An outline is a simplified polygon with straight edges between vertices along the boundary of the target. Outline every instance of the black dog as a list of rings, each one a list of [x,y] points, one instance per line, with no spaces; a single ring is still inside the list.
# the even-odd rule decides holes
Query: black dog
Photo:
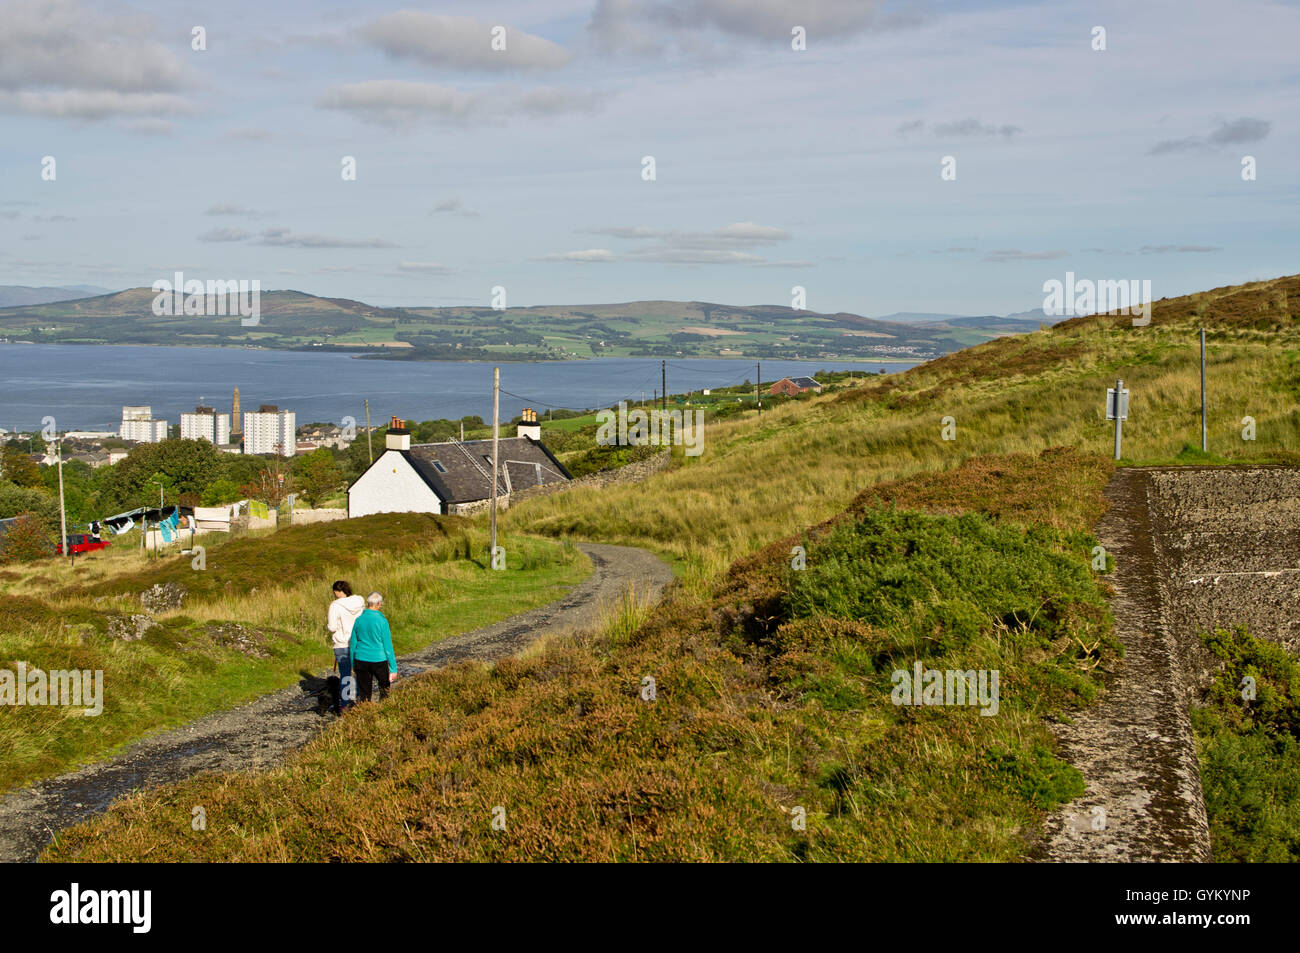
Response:
[[[341,697],[341,682],[338,674],[332,674],[324,678],[302,671],[301,676],[300,686],[305,694],[315,698],[317,714],[323,716],[328,710],[338,715],[340,712],[339,705]]]

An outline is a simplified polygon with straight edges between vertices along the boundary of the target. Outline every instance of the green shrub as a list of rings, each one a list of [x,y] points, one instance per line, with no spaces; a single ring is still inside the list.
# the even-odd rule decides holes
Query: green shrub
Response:
[[[1243,627],[1231,633],[1222,630],[1201,636],[1209,652],[1223,662],[1202,704],[1192,708],[1191,716],[1199,753],[1202,787],[1210,823],[1212,847],[1215,860],[1243,862],[1294,862],[1300,860],[1300,667],[1283,648],[1251,636]]]

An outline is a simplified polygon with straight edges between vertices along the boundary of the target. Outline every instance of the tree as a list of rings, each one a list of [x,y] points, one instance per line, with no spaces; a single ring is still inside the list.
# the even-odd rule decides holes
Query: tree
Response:
[[[207,486],[222,475],[223,467],[222,455],[206,440],[186,439],[136,446],[126,458],[110,468],[103,487],[102,500],[106,507],[124,509],[141,505],[152,491],[156,500],[157,484],[148,482],[158,476],[164,477],[170,493],[202,493]]]
[[[0,537],[0,564],[19,562],[28,562],[53,555],[56,542],[55,535],[49,528],[44,519],[34,513],[24,513],[19,516],[4,535]]]
[[[42,487],[44,484],[39,467],[21,447],[10,444],[4,447],[2,464],[3,478],[22,487]]]
[[[287,469],[284,457],[273,457],[254,479],[240,488],[240,495],[262,501],[273,507],[278,507],[293,489],[293,480]]]
[[[300,491],[308,503],[313,508],[336,491],[343,482],[342,472],[335,461],[334,456],[328,448],[321,447],[307,457],[297,481]]]
[[[233,480],[226,478],[222,478],[213,482],[202,492],[201,505],[212,507],[234,502],[240,499],[240,486]]]
[[[34,513],[51,525],[55,525],[59,518],[59,510],[57,498],[41,489],[19,487],[7,481],[0,481],[0,518],[10,518],[26,513]]]

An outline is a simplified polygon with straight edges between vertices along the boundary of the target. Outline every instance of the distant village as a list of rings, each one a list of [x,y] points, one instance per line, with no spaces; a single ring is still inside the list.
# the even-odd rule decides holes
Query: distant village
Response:
[[[538,413],[527,407],[499,439],[465,439],[466,422],[482,431],[483,421],[477,417],[412,425],[394,415],[385,426],[371,428],[315,423],[298,429],[295,412],[269,403],[244,411],[236,387],[229,414],[205,403],[181,414],[177,425],[154,415],[151,405],[123,405],[117,431],[68,431],[56,436],[44,431],[0,433],[5,458],[0,465],[0,486],[13,498],[0,506],[0,561],[23,513],[37,517],[53,532],[62,522],[73,554],[108,546],[108,539],[140,528],[140,548],[153,551],[171,543],[183,544],[206,532],[233,532],[394,512],[470,515],[495,502],[507,508],[514,499],[558,489],[578,478],[603,487],[616,469],[633,479],[668,461],[658,446],[600,440],[594,422],[579,429],[549,429],[545,442]],[[823,384],[813,377],[788,377],[763,386],[761,395],[779,400],[822,392]],[[741,410],[742,397],[730,393],[710,412],[716,415]],[[175,445],[176,439],[210,443],[206,464],[197,448]],[[712,393],[706,388],[694,396],[708,402]],[[65,477],[73,494],[65,508]],[[80,463],[85,468],[69,473],[67,466]],[[363,438],[359,455],[353,448],[358,436]],[[591,412],[561,411],[568,417]],[[459,423],[460,439],[450,429]]]

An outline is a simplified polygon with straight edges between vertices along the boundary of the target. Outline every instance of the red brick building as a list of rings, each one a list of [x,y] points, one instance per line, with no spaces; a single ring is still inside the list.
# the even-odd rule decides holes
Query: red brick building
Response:
[[[792,378],[786,377],[770,386],[769,394],[774,396],[779,395],[792,396],[809,391],[820,393],[822,389],[821,384],[811,377],[798,377]]]

